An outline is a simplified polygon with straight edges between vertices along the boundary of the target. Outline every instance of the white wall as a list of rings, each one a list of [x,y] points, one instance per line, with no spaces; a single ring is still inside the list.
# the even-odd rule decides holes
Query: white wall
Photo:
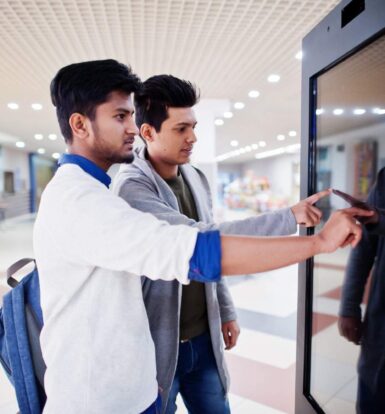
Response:
[[[6,171],[10,171],[14,172],[15,180],[15,192],[24,192],[30,189],[29,166],[28,153],[20,150],[3,147],[2,146],[0,154],[0,193],[4,191],[3,172]]]

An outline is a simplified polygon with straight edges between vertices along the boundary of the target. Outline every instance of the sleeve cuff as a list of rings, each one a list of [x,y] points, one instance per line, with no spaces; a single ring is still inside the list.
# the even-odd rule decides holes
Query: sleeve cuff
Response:
[[[288,234],[294,234],[297,232],[298,226],[295,216],[291,208],[288,208],[289,212],[288,213]]]
[[[219,231],[206,231],[208,232],[198,233],[195,248],[192,256],[190,260],[190,264],[188,276],[189,279],[200,282],[218,282],[221,278],[221,250],[220,235]]]

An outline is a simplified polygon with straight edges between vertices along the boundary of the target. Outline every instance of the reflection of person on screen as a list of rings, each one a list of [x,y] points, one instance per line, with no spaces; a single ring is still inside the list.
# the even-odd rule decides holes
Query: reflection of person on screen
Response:
[[[342,292],[339,322],[340,333],[350,341],[361,346],[361,351],[358,366],[359,381],[358,383],[357,412],[363,414],[385,414],[385,263],[385,216],[382,212],[385,207],[385,167],[378,174],[376,183],[369,194],[368,203],[377,208],[376,223],[369,224],[364,227],[363,236],[357,247],[351,251]],[[372,268],[373,268],[369,299],[364,319],[362,320],[360,304],[362,302],[365,286]]]

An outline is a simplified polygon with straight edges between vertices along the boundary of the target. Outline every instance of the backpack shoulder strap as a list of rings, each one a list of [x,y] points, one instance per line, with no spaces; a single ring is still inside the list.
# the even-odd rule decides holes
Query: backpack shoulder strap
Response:
[[[19,271],[21,269],[28,264],[32,262],[35,262],[35,260],[31,258],[23,258],[14,263],[7,269],[6,274],[7,281],[8,285],[12,287],[13,288],[17,286],[19,282],[12,276]]]

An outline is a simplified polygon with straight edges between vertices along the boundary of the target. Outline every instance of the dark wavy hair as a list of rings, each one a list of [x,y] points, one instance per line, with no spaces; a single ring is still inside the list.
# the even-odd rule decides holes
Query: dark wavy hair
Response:
[[[144,81],[142,87],[135,95],[136,122],[139,128],[143,123],[147,123],[155,128],[156,131],[159,132],[162,124],[168,117],[168,108],[172,107],[183,108],[194,106],[199,100],[199,92],[193,83],[175,77],[171,75],[156,75]]]
[[[138,76],[133,73],[130,67],[111,59],[106,60],[100,60],[77,63],[66,66],[60,69],[52,81],[50,87],[51,99],[53,104],[56,108],[56,112],[60,128],[65,141],[71,143],[72,141],[72,132],[69,122],[70,116],[74,113],[80,113],[88,117],[93,120],[95,116],[96,107],[101,104],[107,101],[110,93],[116,91],[123,92],[129,94],[137,92],[141,87],[141,82]]]

